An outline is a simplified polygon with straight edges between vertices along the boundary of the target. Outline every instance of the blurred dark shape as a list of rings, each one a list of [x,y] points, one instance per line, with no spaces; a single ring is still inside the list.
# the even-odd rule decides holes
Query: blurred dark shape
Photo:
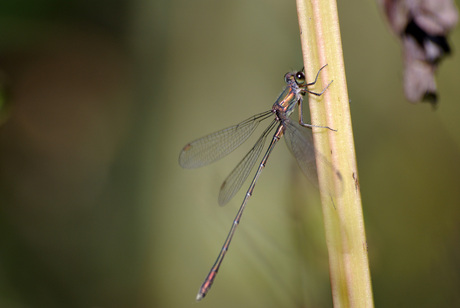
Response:
[[[0,307],[94,307],[99,306],[122,307],[136,307],[137,295],[129,291],[137,276],[132,264],[137,262],[136,252],[134,218],[132,202],[125,178],[134,181],[128,172],[120,172],[120,160],[130,131],[135,103],[131,95],[131,72],[130,59],[113,35],[94,26],[81,23],[74,26],[57,23],[58,33],[40,32],[40,42],[0,54],[0,65],[7,77],[5,85],[9,116],[0,126],[0,265],[1,276]],[[3,305],[7,300],[19,304]],[[14,295],[6,296],[5,289]]]
[[[0,70],[0,127],[7,120],[10,114],[10,89],[8,79],[6,72]]]
[[[452,0],[380,0],[382,6],[385,14],[393,31],[399,35],[402,41],[404,56],[405,67],[404,78],[404,85],[406,98],[412,102],[426,101],[434,105],[437,103],[437,89],[434,75],[438,65],[443,56],[447,55],[452,51],[446,38],[450,30],[457,24],[458,18],[458,12]]]

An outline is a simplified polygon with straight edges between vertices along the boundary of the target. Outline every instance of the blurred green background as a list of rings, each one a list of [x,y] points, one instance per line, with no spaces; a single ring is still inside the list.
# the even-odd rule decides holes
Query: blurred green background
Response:
[[[332,307],[328,265],[319,195],[302,176],[283,142],[276,148],[260,180],[211,292],[200,304],[195,303],[196,293],[219,251],[244,193],[240,192],[226,207],[217,206],[217,193],[222,181],[250,146],[244,147],[224,160],[202,169],[182,170],[177,163],[179,151],[189,141],[238,122],[254,114],[270,108],[283,86],[284,73],[302,66],[295,1],[144,1],[91,1],[24,0],[0,2],[0,307]],[[454,54],[441,63],[437,76],[440,101],[436,111],[427,104],[410,105],[403,96],[401,51],[397,38],[391,34],[374,1],[339,1],[339,12],[360,179],[375,302],[377,307],[460,307],[460,56],[460,29],[456,29],[449,38]]]

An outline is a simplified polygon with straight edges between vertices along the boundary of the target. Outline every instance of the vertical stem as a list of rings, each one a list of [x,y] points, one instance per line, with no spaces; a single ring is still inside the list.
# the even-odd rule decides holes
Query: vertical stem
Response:
[[[336,3],[335,0],[297,0],[297,7],[304,63],[308,81],[322,65],[329,64],[321,73],[321,81],[324,88],[330,80],[334,81],[321,97],[309,96],[312,124],[332,127],[338,132],[322,129],[313,129],[314,140],[316,149],[330,160],[335,170],[340,171],[341,177],[334,177],[331,170],[318,170],[320,187],[333,186],[333,193],[328,189],[321,189],[321,196],[327,245],[329,254],[330,274],[334,307],[373,307],[373,303],[371,283],[358,177],[349,105]]]

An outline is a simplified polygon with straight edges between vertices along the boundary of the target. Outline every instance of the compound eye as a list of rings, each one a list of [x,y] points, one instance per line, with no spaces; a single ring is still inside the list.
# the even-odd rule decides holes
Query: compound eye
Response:
[[[305,82],[305,75],[301,72],[297,72],[295,75],[295,80],[298,85],[303,85]]]
[[[288,83],[290,74],[288,73],[286,73],[284,77],[285,82]]]

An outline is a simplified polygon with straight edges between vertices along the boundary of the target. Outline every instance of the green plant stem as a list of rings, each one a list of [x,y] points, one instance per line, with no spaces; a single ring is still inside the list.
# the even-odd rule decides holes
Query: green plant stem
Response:
[[[305,69],[307,80],[311,80],[322,65],[329,64],[321,73],[322,87],[310,90],[319,92],[332,80],[334,81],[321,97],[309,96],[312,125],[330,126],[338,131],[317,128],[313,129],[314,140],[316,149],[330,160],[335,170],[340,171],[341,177],[333,176],[331,170],[318,170],[326,238],[329,256],[330,274],[334,307],[373,307],[373,299],[363,218],[350,113],[336,3],[335,0],[297,0],[297,7]],[[325,187],[333,185],[332,191]]]

